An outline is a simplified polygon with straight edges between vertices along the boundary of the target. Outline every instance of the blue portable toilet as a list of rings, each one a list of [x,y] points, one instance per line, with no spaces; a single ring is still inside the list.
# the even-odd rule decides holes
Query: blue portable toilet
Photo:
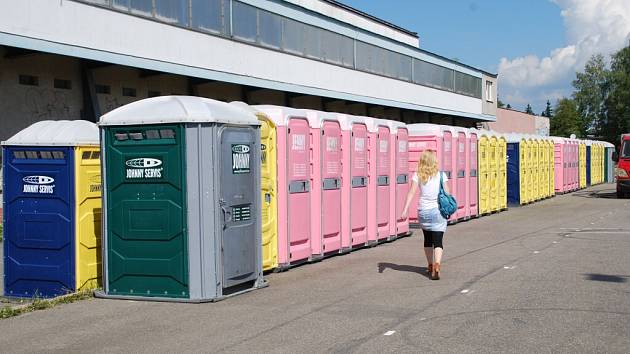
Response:
[[[4,292],[7,297],[53,297],[75,291],[77,287],[76,245],[75,182],[75,160],[82,160],[82,156],[75,156],[75,148],[82,146],[98,146],[99,138],[97,125],[86,121],[40,121],[26,128],[8,140],[3,142],[4,226]],[[94,183],[100,193],[100,171],[98,171],[98,181],[83,181],[82,186],[89,189]],[[99,157],[89,153],[90,157],[98,161]]]
[[[591,141],[586,141],[586,182],[587,186],[591,186],[591,150]]]
[[[506,136],[507,142],[506,152],[507,160],[507,200],[508,206],[518,206],[522,204],[521,193],[522,178],[521,173],[522,172],[521,165],[521,157],[520,155],[521,151],[520,146],[521,136],[516,134],[509,134]]]

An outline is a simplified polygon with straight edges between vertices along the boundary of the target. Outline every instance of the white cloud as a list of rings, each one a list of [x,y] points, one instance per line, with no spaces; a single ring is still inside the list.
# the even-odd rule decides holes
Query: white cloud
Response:
[[[566,32],[567,46],[555,49],[547,56],[543,58],[533,55],[529,55],[512,59],[502,58],[499,64],[499,78],[501,86],[505,89],[505,97],[511,96],[533,100],[537,97],[530,97],[522,90],[530,92],[545,87],[547,91],[558,90],[567,86],[568,82],[576,71],[580,71],[591,56],[598,53],[608,56],[628,44],[630,37],[630,0],[550,0],[560,6]]]

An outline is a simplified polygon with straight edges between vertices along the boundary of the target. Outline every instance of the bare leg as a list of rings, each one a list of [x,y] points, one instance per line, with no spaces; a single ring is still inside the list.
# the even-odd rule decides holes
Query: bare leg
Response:
[[[427,264],[431,265],[433,263],[434,253],[433,247],[424,247],[425,255],[427,260]]]
[[[439,247],[434,249],[434,257],[435,263],[440,263],[441,265],[441,261],[443,253],[443,248]],[[426,248],[425,249],[426,251]]]

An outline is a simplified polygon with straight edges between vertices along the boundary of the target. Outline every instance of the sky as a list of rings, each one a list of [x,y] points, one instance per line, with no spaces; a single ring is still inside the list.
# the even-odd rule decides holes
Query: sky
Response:
[[[341,0],[343,3],[417,33],[420,38],[420,47],[426,50],[499,75],[498,92],[500,100],[516,109],[523,110],[530,103],[536,113],[543,112],[548,99],[554,105],[559,98],[571,96],[572,90],[571,83],[577,71],[582,71],[585,64],[592,55],[600,53],[606,57],[627,45],[630,40],[630,0],[396,0]]]

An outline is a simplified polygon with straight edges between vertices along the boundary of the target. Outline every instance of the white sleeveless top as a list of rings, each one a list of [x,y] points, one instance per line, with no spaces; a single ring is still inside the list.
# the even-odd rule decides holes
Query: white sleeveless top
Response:
[[[413,176],[412,180],[419,185],[421,196],[419,200],[418,206],[418,210],[423,210],[438,209],[438,204],[437,199],[439,192],[440,182],[439,173],[443,174],[442,175],[444,185],[448,182],[448,178],[444,172],[439,172],[428,180],[426,184],[421,184],[419,178],[416,171]]]

